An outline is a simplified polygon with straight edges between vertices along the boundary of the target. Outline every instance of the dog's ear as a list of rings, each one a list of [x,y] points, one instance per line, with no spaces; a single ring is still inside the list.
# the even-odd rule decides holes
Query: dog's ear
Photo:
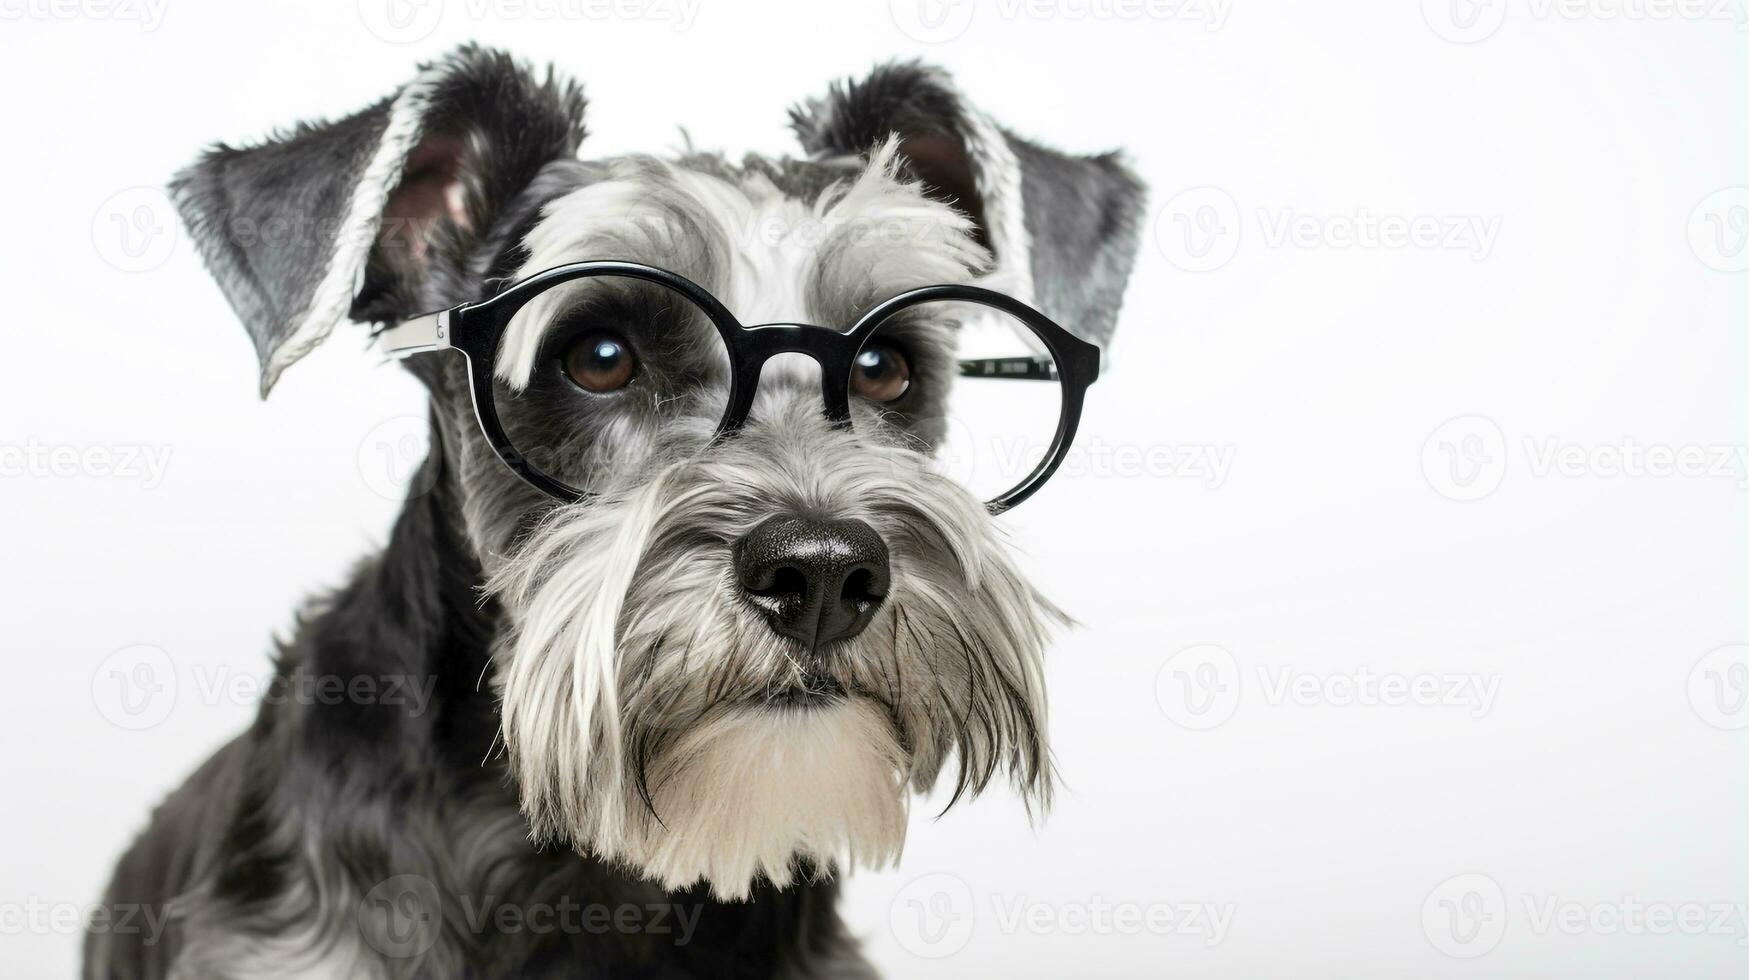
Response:
[[[552,160],[573,157],[582,138],[584,99],[576,86],[533,71],[501,53],[469,45],[423,68],[398,92],[347,118],[327,124],[305,124],[255,147],[216,146],[174,178],[171,193],[197,247],[255,343],[261,364],[261,392],[265,396],[283,370],[319,344],[340,319],[383,320],[417,313],[434,251],[454,252],[488,231],[496,215]]]
[[[873,146],[896,135],[911,174],[924,183],[929,193],[969,214],[994,256],[1000,285],[1035,304],[1074,333],[1103,346],[1112,334],[1137,245],[1146,189],[1114,153],[1083,157],[1064,154],[1010,134],[962,98],[946,72],[916,63],[896,63],[877,68],[865,78],[832,85],[826,95],[791,109],[791,122],[804,148],[815,157],[866,155]]]

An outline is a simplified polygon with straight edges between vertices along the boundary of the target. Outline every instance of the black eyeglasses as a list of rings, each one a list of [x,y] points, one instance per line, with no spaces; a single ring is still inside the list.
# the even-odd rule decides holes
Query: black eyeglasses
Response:
[[[499,458],[522,479],[553,498],[572,502],[588,495],[565,479],[558,464],[540,466],[533,460],[562,458],[553,445],[515,445],[519,441],[555,442],[554,433],[508,435],[498,412],[500,397],[539,399],[541,387],[533,373],[521,389],[500,395],[494,378],[503,362],[522,358],[538,373],[543,357],[525,337],[505,346],[518,312],[558,286],[591,291],[595,322],[658,320],[678,332],[680,319],[698,315],[710,324],[725,349],[730,370],[727,406],[716,429],[717,438],[732,437],[748,419],[766,362],[780,354],[801,354],[819,363],[825,416],[834,424],[850,427],[852,395],[871,402],[883,414],[933,432],[933,439],[960,468],[993,514],[1010,509],[1034,494],[1062,464],[1075,435],[1087,388],[1098,376],[1100,351],[1031,307],[1005,294],[970,285],[935,285],[912,289],[874,306],[843,331],[800,323],[741,324],[711,293],[681,275],[653,266],[623,261],[591,261],[563,265],[529,276],[488,299],[405,320],[379,335],[385,353],[398,357],[454,347],[466,356],[473,404],[480,428]],[[973,329],[1025,343],[1025,354],[954,359],[943,364],[929,354],[945,337],[964,351],[966,334]],[[570,334],[582,334],[582,370],[612,375],[627,343],[620,334],[573,327]],[[951,388],[945,411],[939,404],[932,418],[912,418],[924,396],[911,391],[922,383]],[[654,352],[679,357],[680,347],[669,345]]]

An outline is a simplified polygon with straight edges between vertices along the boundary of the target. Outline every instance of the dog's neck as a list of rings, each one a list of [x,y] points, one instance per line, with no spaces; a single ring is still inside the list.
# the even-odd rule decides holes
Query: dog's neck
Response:
[[[306,734],[312,747],[350,756],[361,751],[399,752],[413,745],[442,752],[429,762],[459,772],[497,770],[483,766],[498,725],[488,673],[491,642],[500,617],[496,604],[483,597],[481,566],[456,529],[459,489],[443,475],[428,481],[423,473],[415,485],[430,485],[430,492],[409,496],[382,553],[360,565],[351,582],[331,597],[319,614],[308,622],[295,648],[300,667],[314,678],[332,678],[387,698],[391,686],[402,691],[395,703],[381,703],[381,697],[319,704],[322,724]],[[423,465],[436,466],[437,455]]]

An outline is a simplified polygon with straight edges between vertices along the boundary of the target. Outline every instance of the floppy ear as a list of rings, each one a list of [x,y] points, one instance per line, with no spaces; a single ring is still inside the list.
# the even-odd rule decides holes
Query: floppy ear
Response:
[[[239,149],[218,144],[172,180],[171,195],[198,249],[255,343],[261,366],[261,390],[264,397],[284,369],[318,345],[342,317],[378,321],[416,313],[435,253],[456,254],[488,231],[499,212],[550,161],[574,156],[582,136],[583,97],[576,85],[537,75],[505,54],[470,45],[424,67],[398,92],[347,118],[327,124],[305,124],[257,146]]]
[[[791,122],[805,150],[817,157],[864,155],[878,143],[896,135],[910,171],[934,196],[968,213],[980,230],[982,243],[992,250],[1001,284],[1083,338],[1104,346],[1111,336],[1134,259],[1146,190],[1115,153],[1084,157],[1063,154],[1010,134],[964,100],[945,72],[913,62],[882,65],[863,79],[831,85],[826,95],[791,109]]]

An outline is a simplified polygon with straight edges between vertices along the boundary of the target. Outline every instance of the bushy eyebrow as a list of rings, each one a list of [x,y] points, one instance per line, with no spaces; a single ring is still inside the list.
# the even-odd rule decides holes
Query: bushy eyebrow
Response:
[[[916,286],[974,281],[989,263],[989,253],[977,244],[970,219],[924,194],[921,185],[900,179],[893,144],[880,147],[860,173],[830,186],[810,203],[786,197],[767,180],[736,181],[650,158],[633,158],[607,164],[604,178],[561,195],[546,205],[522,241],[527,255],[517,278],[571,262],[604,259],[634,260],[680,273],[716,294],[739,317],[754,315],[735,306],[753,297],[724,294],[732,284],[746,292],[763,284],[744,282],[738,243],[745,245],[753,229],[741,226],[764,214],[763,208],[781,197],[799,213],[788,218],[812,222],[823,229],[816,246],[792,274],[800,274],[798,305],[816,325],[845,330],[859,314],[893,295]],[[550,333],[575,315],[581,285],[568,284],[542,294],[517,313],[504,332],[495,374],[515,389],[525,385]],[[686,317],[690,330],[677,329],[646,337],[680,353],[707,337],[701,317]],[[798,309],[780,319],[804,314]]]
[[[976,241],[976,229],[968,216],[927,196],[921,183],[900,179],[896,142],[890,141],[876,148],[860,175],[829,188],[814,205],[814,213],[828,230],[808,264],[807,305],[819,315],[847,323],[856,315],[899,292],[919,286],[974,281],[991,266],[991,254]]]
[[[640,159],[614,163],[605,179],[560,196],[541,209],[542,217],[527,233],[523,242],[527,255],[517,278],[571,262],[610,258],[643,262],[675,271],[709,288],[724,263],[727,244],[699,211],[698,203],[680,189],[666,164]],[[514,389],[524,386],[548,335],[589,287],[574,282],[543,293],[517,313],[504,332],[495,374]]]

